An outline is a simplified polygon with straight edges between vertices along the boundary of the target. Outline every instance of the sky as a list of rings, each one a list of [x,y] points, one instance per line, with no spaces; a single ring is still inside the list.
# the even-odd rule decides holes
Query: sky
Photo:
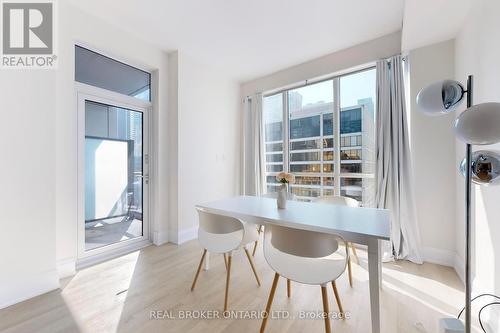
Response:
[[[375,103],[376,87],[375,89],[376,79],[376,70],[373,69],[346,76],[342,76],[340,79],[340,96],[341,108],[356,105],[358,100],[364,98],[372,98]],[[333,98],[333,81],[325,81],[320,83],[300,88],[294,90],[302,95],[302,105],[313,104],[323,100],[325,103],[332,102]]]

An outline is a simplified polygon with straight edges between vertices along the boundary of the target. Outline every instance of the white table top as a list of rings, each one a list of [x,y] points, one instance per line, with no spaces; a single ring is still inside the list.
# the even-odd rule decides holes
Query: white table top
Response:
[[[238,218],[244,221],[256,223],[281,225],[300,229],[341,235],[349,241],[355,241],[366,244],[369,238],[388,240],[390,232],[390,215],[388,209],[358,208],[327,204],[292,201],[287,201],[287,209],[277,209],[276,199],[250,196],[239,196],[198,205],[196,206],[210,212]]]

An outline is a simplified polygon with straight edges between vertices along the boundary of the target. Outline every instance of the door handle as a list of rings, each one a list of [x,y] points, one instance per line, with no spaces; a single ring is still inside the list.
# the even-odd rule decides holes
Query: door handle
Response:
[[[149,175],[145,174],[147,175],[139,174],[134,175],[136,176],[143,179],[146,184],[150,183],[149,182]]]

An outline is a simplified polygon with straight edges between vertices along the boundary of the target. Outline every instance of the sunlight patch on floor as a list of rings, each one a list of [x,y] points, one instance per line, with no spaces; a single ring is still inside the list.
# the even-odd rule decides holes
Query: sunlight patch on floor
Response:
[[[108,326],[100,328],[102,331],[111,332],[116,332],[120,321],[124,304],[134,273],[139,256],[140,250],[121,257],[78,271],[62,289],[61,295],[74,319],[79,327],[88,327],[88,317],[92,317],[99,313],[106,313]],[[91,297],[95,297],[95,295],[90,296],[83,290],[79,290],[82,283],[87,280],[95,280],[96,285],[95,288],[101,290],[99,300],[94,309],[85,312],[86,317],[82,317],[81,307],[85,304],[92,303]],[[99,279],[96,279],[96,275],[103,275],[104,284],[99,284]],[[118,279],[109,278],[113,275],[117,275]],[[107,271],[111,274],[102,273]]]

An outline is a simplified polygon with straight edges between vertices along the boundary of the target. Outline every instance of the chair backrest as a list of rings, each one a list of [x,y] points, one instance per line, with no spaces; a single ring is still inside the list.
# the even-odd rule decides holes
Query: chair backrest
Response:
[[[264,237],[264,255],[267,262],[273,270],[282,276],[294,281],[307,284],[317,284],[322,285],[335,279],[342,274],[346,267],[348,258],[347,243],[341,236],[310,231],[294,229],[287,227],[272,225],[266,225]],[[341,241],[344,248],[338,248]]]
[[[322,196],[317,198],[314,202],[321,203],[329,204],[346,206],[351,207],[359,207],[359,202],[356,200],[352,198],[343,196]]]
[[[265,230],[271,234],[265,234],[271,236],[271,243],[273,247],[282,252],[296,256],[314,258],[318,258],[327,256],[338,250],[338,236],[335,235],[297,229],[287,227],[272,225],[268,225]]]
[[[214,253],[227,253],[236,249],[241,245],[245,235],[245,231],[243,223],[238,219],[207,212],[201,209],[197,209],[199,216],[198,240],[204,249]]]
[[[199,216],[199,228],[204,231],[208,233],[215,234],[225,234],[235,232],[243,229],[243,225],[241,221],[235,218],[220,215],[207,212],[201,209],[197,209]]]

